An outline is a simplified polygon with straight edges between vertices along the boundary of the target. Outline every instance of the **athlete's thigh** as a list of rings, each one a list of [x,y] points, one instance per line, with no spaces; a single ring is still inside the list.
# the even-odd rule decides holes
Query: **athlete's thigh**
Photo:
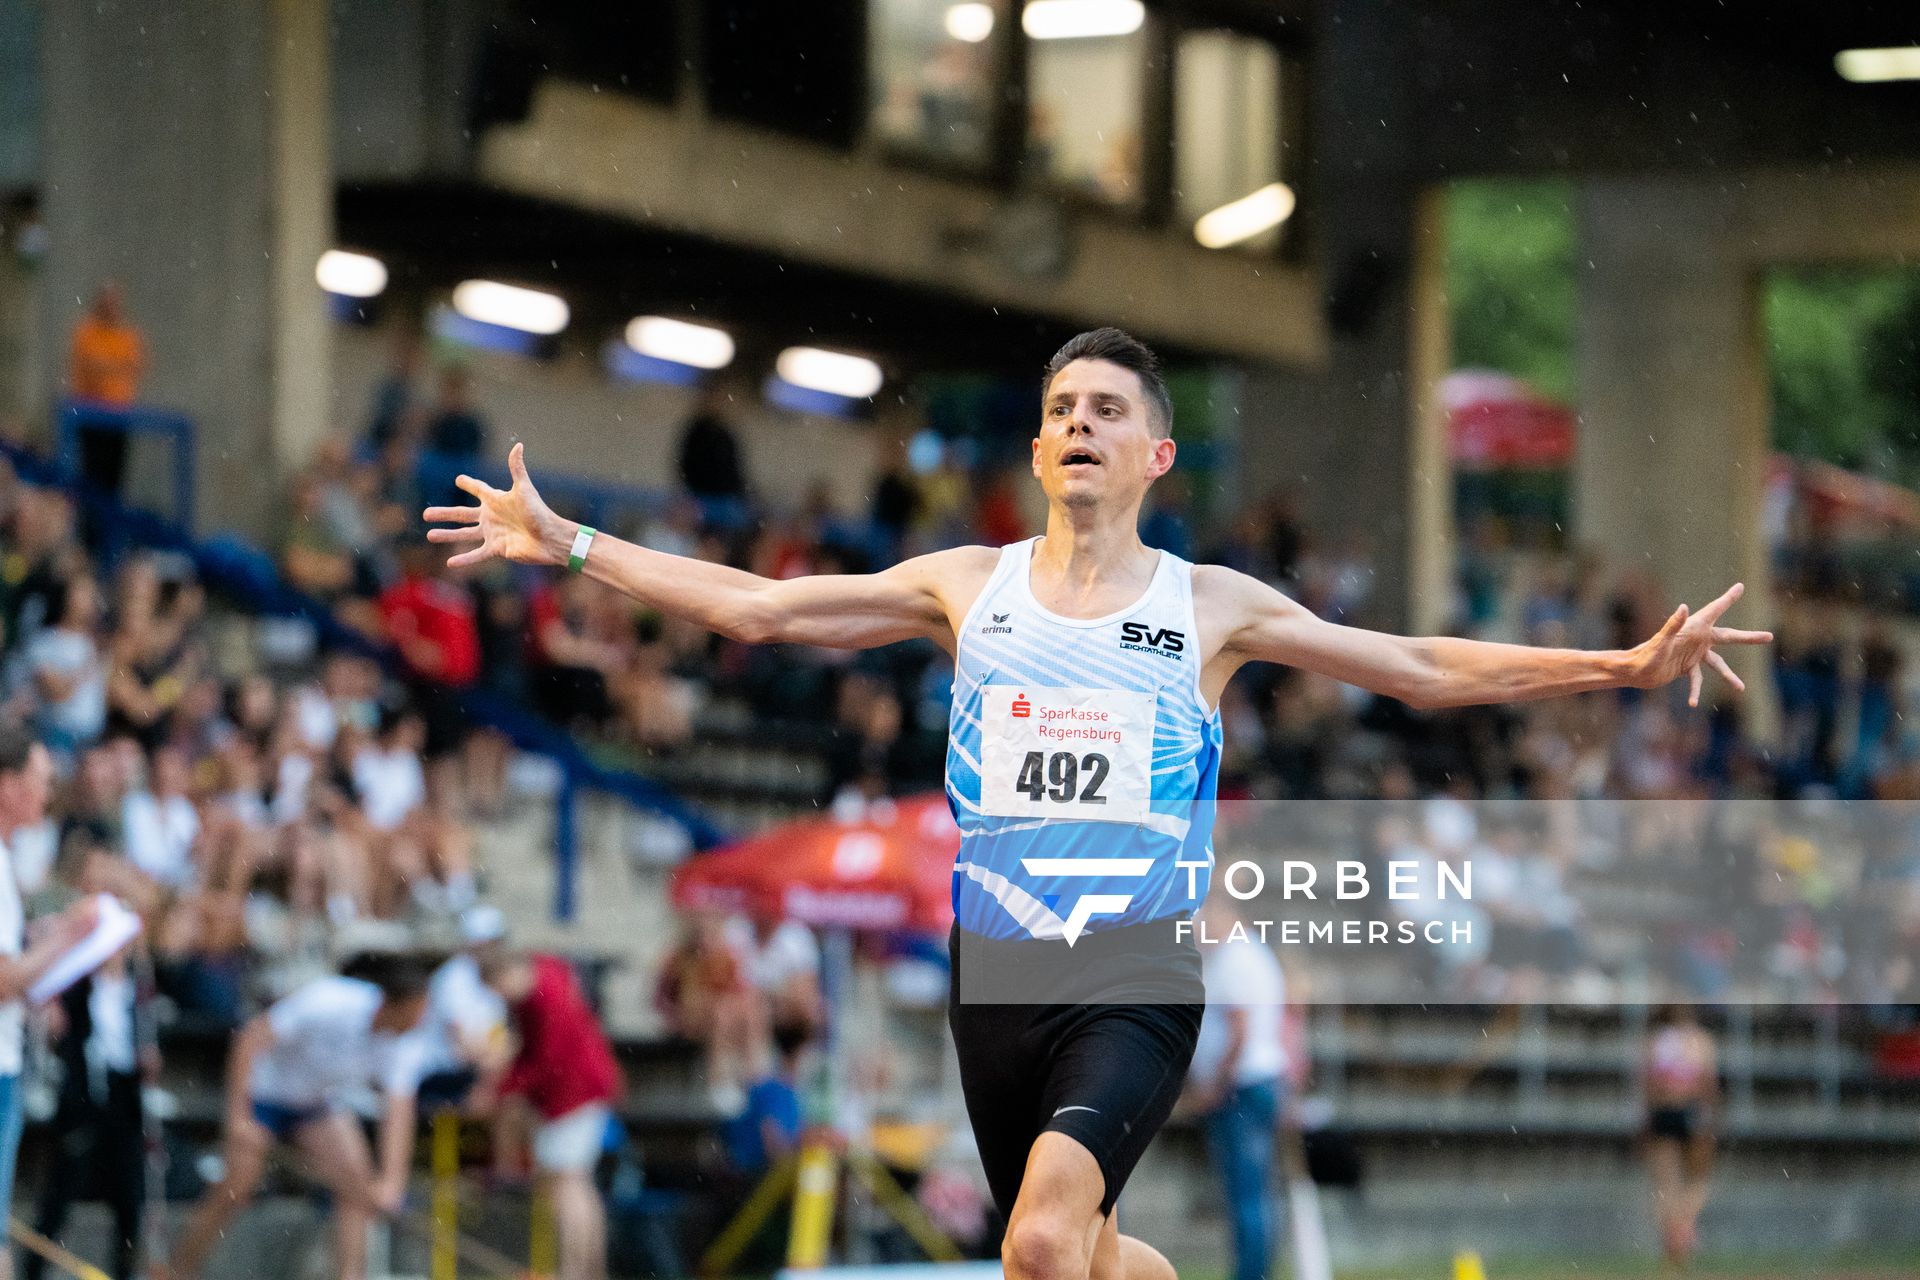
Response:
[[[334,1112],[300,1126],[294,1136],[295,1145],[309,1164],[312,1174],[342,1199],[358,1203],[369,1198],[374,1174],[369,1146],[358,1121],[348,1112]]]
[[[1011,1217],[1033,1147],[1045,1124],[1042,1106],[1046,1064],[1045,1055],[1029,1050],[1029,1033],[1041,1010],[1030,1006],[963,1004],[956,999],[950,1006],[949,1015],[964,1096],[975,1141],[992,1196],[1002,1214]]]
[[[1056,1044],[1041,1101],[1047,1130],[1073,1137],[1093,1156],[1106,1179],[1101,1211],[1110,1211],[1145,1148],[1170,1115],[1184,1083],[1198,1031],[1200,1009],[1189,1005],[1087,1006]]]

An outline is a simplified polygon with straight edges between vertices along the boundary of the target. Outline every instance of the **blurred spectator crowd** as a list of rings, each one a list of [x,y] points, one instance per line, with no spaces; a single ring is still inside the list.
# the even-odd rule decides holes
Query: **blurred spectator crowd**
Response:
[[[474,894],[464,813],[499,811],[508,751],[497,735],[472,732],[460,697],[474,687],[508,696],[638,769],[689,744],[704,711],[718,703],[812,739],[827,761],[819,804],[860,802],[939,785],[951,666],[934,646],[903,645],[868,653],[738,645],[649,613],[593,581],[500,565],[456,572],[420,537],[419,508],[462,498],[450,480],[460,468],[487,469],[500,443],[460,364],[430,367],[418,340],[403,336],[358,438],[329,440],[295,479],[275,560],[286,580],[398,655],[400,679],[347,652],[276,663],[222,637],[185,567],[152,554],[96,565],[76,537],[73,513],[60,495],[10,484],[4,614],[8,697],[58,754],[69,796],[56,829],[20,842],[24,878],[71,878],[96,861],[168,902],[161,939],[191,939],[181,959],[193,982],[219,987],[224,957],[267,928],[293,947],[336,922],[458,911]],[[1772,618],[1780,729],[1762,746],[1738,701],[1689,715],[1674,690],[1615,693],[1429,715],[1298,670],[1253,668],[1227,689],[1221,796],[1228,801],[1443,797],[1467,814],[1484,801],[1910,800],[1920,798],[1920,739],[1906,727],[1904,637],[1895,618],[1799,596],[1790,578]],[[791,510],[761,500],[752,457],[733,423],[738,387],[703,392],[676,449],[678,487],[616,508],[607,527],[642,544],[779,577],[866,570],[960,542],[1006,543],[1038,531],[1024,479],[888,410],[876,433],[876,473],[864,510],[840,510],[823,484]],[[1884,933],[1909,948],[1920,932],[1920,842],[1898,825],[1843,850],[1788,830],[1732,842],[1767,905],[1737,938],[1705,920],[1665,941],[1706,995],[1736,980],[1724,956],[1747,949],[1807,986],[1878,998],[1912,994],[1914,975],[1889,962],[1866,974],[1843,953],[1836,922],[1864,904],[1892,915]],[[1459,564],[1454,630],[1481,638],[1589,648],[1629,647],[1656,630],[1672,603],[1657,580],[1578,553],[1516,550],[1473,530]],[[1408,818],[1365,837],[1370,850],[1417,844],[1429,859],[1473,855],[1494,872],[1480,906],[1500,923],[1475,982],[1490,969],[1577,973],[1596,959],[1579,893],[1600,867],[1573,842],[1513,822],[1446,836],[1447,823]],[[1141,531],[1150,545],[1257,575],[1327,618],[1366,625],[1378,612],[1366,539],[1322,539],[1283,491],[1202,525],[1190,512],[1190,479],[1172,476],[1151,494]],[[1619,867],[1651,865],[1720,836],[1654,827]],[[125,325],[104,290],[92,326]],[[1775,876],[1782,856],[1816,871]]]
[[[53,755],[58,781],[52,815],[37,828],[8,835],[23,895],[56,899],[99,889],[115,892],[146,915],[163,992],[184,1009],[231,1026],[247,1008],[256,958],[312,968],[324,965],[343,929],[453,917],[476,898],[460,763],[432,735],[437,707],[425,689],[387,680],[373,659],[348,653],[279,655],[254,619],[210,604],[185,557],[139,550],[102,564],[80,538],[73,502],[64,493],[23,483],[0,470],[0,638],[1,715],[29,724]]]

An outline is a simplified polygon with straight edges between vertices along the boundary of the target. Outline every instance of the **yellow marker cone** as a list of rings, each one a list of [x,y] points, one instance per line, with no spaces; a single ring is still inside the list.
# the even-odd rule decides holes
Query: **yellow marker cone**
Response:
[[[1486,1273],[1480,1255],[1473,1251],[1459,1251],[1454,1257],[1452,1271],[1452,1280],[1487,1280]]]

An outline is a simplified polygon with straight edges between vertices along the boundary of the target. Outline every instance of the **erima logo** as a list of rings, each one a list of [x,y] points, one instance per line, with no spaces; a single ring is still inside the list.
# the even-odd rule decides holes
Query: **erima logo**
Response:
[[[993,622],[998,623],[1005,623],[1010,616],[1010,613],[991,614]]]
[[[1011,615],[1010,611],[1006,613],[991,614],[992,624],[980,626],[980,634],[1011,634],[1013,629],[1010,625],[1006,625]]]
[[[1138,622],[1122,623],[1120,647],[1126,650],[1147,652],[1166,657],[1175,657],[1184,652],[1185,634],[1168,628],[1156,630]]]

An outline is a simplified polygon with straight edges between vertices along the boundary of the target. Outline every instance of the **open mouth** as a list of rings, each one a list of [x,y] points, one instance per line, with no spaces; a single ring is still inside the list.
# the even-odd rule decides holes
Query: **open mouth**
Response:
[[[1062,455],[1061,464],[1064,468],[1085,467],[1092,467],[1101,465],[1099,459],[1089,451],[1082,449],[1073,449]]]

